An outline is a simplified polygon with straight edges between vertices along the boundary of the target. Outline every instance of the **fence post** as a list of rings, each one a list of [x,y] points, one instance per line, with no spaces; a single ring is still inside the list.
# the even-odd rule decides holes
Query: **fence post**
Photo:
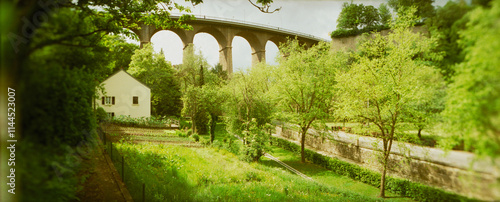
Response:
[[[142,201],[145,202],[145,183],[143,183],[142,188]]]
[[[124,158],[122,155],[122,181],[124,182],[125,181],[124,178]]]
[[[112,158],[113,156],[112,157],[112,152],[113,148],[112,147],[113,145],[112,144],[114,143],[110,142],[110,159],[113,160]]]

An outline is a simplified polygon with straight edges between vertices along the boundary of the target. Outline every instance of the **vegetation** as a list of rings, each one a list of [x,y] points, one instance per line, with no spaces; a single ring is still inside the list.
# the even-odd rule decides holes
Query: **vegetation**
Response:
[[[157,116],[179,116],[182,108],[180,85],[178,80],[174,79],[175,73],[171,64],[167,61],[166,61],[163,52],[155,53],[151,44],[147,44],[141,49],[135,51],[130,64],[130,67],[127,72],[143,83],[151,89],[151,99],[152,115]]]
[[[426,115],[420,112],[421,108],[415,106],[426,102],[426,100],[433,97],[439,85],[439,76],[433,67],[427,65],[429,61],[438,57],[431,52],[433,40],[414,33],[409,29],[415,20],[411,11],[404,16],[399,16],[392,26],[393,32],[384,37],[376,33],[374,38],[362,44],[359,50],[361,54],[356,56],[356,62],[350,68],[339,76],[339,87],[342,93],[340,108],[346,116],[376,125],[379,129],[379,136],[383,142],[383,156],[380,161],[383,166],[381,178],[381,197],[385,197],[385,181],[388,159],[395,136],[401,135],[400,128],[405,118]],[[418,121],[420,119],[412,119]]]
[[[121,115],[108,120],[109,123],[120,125],[122,126],[135,127],[157,128],[169,128],[174,123],[174,119],[172,118],[158,117],[153,116],[151,117],[147,117],[133,118],[129,116],[125,116]]]
[[[479,7],[472,11],[468,14],[470,21],[467,25],[466,29],[460,32],[461,39],[460,43],[464,48],[465,57],[464,61],[456,66],[456,75],[452,78],[453,83],[449,86],[445,112],[444,113],[448,121],[447,124],[448,131],[454,134],[458,143],[463,141],[466,148],[474,147],[476,153],[482,156],[496,157],[500,156],[500,80],[499,81],[500,70],[498,67],[500,64],[500,41],[494,40],[500,33],[500,29],[496,24],[500,18],[500,1],[497,0],[490,3],[491,8],[485,8]]]
[[[124,37],[138,38],[133,32],[141,22],[161,28],[191,29],[185,22],[194,18],[186,14],[177,21],[169,20],[170,10],[189,11],[187,7],[165,0],[141,1],[112,1],[31,1],[1,2],[2,37],[2,83],[16,89],[17,123],[23,134],[18,135],[17,168],[21,201],[46,200],[62,201],[75,200],[79,180],[75,175],[81,167],[81,158],[88,158],[85,151],[94,149],[97,123],[106,121],[106,115],[102,108],[95,111],[93,105],[99,83],[119,68],[127,70],[153,89],[153,114],[159,116],[147,119],[115,118],[109,122],[127,126],[164,127],[170,123],[166,116],[186,116],[191,118],[192,130],[179,132],[177,140],[190,141],[187,136],[206,145],[212,142],[215,148],[221,148],[214,161],[207,160],[212,149],[162,148],[121,144],[118,149],[132,159],[128,168],[138,169],[135,176],[152,182],[158,187],[151,187],[150,196],[159,200],[225,200],[224,195],[239,200],[371,200],[353,193],[341,192],[334,188],[305,181],[264,166],[237,161],[225,149],[238,153],[249,161],[258,161],[264,152],[269,151],[266,124],[278,119],[300,125],[302,134],[301,161],[308,159],[338,172],[381,188],[381,197],[386,189],[421,200],[461,200],[456,196],[408,181],[385,178],[385,170],[381,175],[312,153],[304,149],[305,135],[310,126],[330,117],[334,119],[349,117],[352,121],[371,122],[379,129],[378,137],[382,138],[384,151],[383,161],[384,169],[393,140],[404,139],[405,127],[413,123],[419,132],[436,124],[442,124],[439,145],[448,148],[461,144],[481,156],[500,157],[500,126],[499,41],[500,0],[478,0],[469,5],[463,2],[451,2],[434,11],[433,1],[391,0],[388,5],[399,12],[397,18],[393,19],[387,6],[374,7],[346,3],[339,19],[339,29],[331,34],[337,37],[370,30],[379,30],[391,25],[392,33],[386,36],[377,35],[364,41],[357,52],[331,52],[329,45],[321,44],[306,49],[293,40],[280,47],[283,55],[276,67],[260,64],[245,73],[226,74],[220,65],[211,68],[202,57],[190,48],[186,49],[186,61],[175,69],[148,45],[139,51],[137,45],[126,43]],[[409,28],[418,20],[407,15],[411,10],[427,22],[430,32],[428,37],[410,32]],[[231,138],[217,137],[217,122],[222,115],[230,135],[241,135],[247,142],[241,145]],[[273,0],[258,0],[253,4],[267,13]],[[181,120],[182,127],[189,125],[188,121]],[[194,159],[194,164],[186,163],[186,159]],[[195,5],[202,0],[188,0]],[[210,141],[203,135],[211,133]]]
[[[345,176],[367,184],[377,187],[381,186],[381,174],[356,165],[351,164],[335,158],[328,157],[310,150],[306,148],[306,159],[318,165],[328,169],[339,175]],[[417,201],[469,201],[470,199],[460,196],[438,189],[407,180],[389,177],[387,177],[387,190],[399,195],[409,197]],[[284,148],[286,150],[299,154],[300,146],[292,142],[280,138],[272,137],[273,146],[274,145]]]
[[[219,150],[208,148],[191,148],[157,145],[134,145],[123,143],[125,144],[115,144],[117,149],[124,157],[126,165],[125,169],[130,170],[125,177],[132,178],[127,185],[138,189],[129,189],[135,200],[143,200],[140,185],[145,182],[146,192],[146,200],[157,201],[183,200],[192,201],[221,200],[254,201],[258,200],[275,201],[308,201],[312,200],[323,201],[337,201],[354,200],[373,201],[377,199],[367,197],[344,190],[340,191],[334,187],[306,180],[277,168],[270,167],[259,164],[239,161],[235,155],[224,150]]]
[[[337,29],[331,33],[331,38],[336,38],[356,35],[372,31],[380,31],[384,29],[388,29],[389,22],[391,21],[391,15],[389,10],[385,4],[381,4],[378,9],[370,5],[366,6],[362,4],[357,4],[349,3],[345,2],[342,7],[342,10],[338,17],[337,22]]]
[[[346,57],[340,53],[336,54],[330,51],[330,46],[324,42],[307,49],[295,40],[281,46],[281,54],[288,56],[280,60],[280,64],[275,71],[275,76],[276,82],[273,88],[274,100],[281,113],[277,114],[279,118],[299,125],[300,129],[302,150],[302,161],[305,162],[304,151],[305,139],[308,130],[315,121],[320,121],[328,118],[332,111],[335,92],[332,88],[336,83],[336,74],[338,69],[345,65]]]

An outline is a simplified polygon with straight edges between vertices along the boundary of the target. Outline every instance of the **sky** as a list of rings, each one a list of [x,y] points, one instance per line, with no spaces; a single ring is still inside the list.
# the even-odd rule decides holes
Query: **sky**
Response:
[[[313,35],[327,40],[331,40],[328,34],[336,29],[336,21],[341,11],[342,3],[351,1],[337,0],[320,0],[316,1],[306,0],[273,0],[272,9],[281,7],[280,11],[270,14],[261,12],[250,4],[247,0],[205,0],[205,2],[194,7],[190,4],[185,3],[181,0],[175,2],[191,7],[192,14],[226,18],[273,26]],[[183,46],[182,42],[178,36],[172,32],[168,31],[161,31],[152,36],[151,41],[156,52],[164,51],[166,59],[175,65],[182,63],[182,52]],[[209,64],[213,66],[219,62],[219,47],[217,41],[211,35],[204,33],[200,33],[195,36],[194,41],[195,49],[200,52],[207,60]],[[250,46],[246,40],[240,37],[235,37],[232,44],[233,56],[233,71],[244,71],[251,67],[251,50]],[[278,53],[278,47],[273,43],[269,41],[266,45],[266,62],[270,64],[276,64],[275,58]],[[372,5],[378,8],[381,3],[387,3],[387,0],[355,0],[353,3],[368,5]],[[444,5],[447,0],[436,0],[435,5],[440,6]]]

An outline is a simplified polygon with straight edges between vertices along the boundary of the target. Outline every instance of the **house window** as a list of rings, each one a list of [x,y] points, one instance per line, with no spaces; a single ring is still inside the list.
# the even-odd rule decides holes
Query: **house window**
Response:
[[[133,96],[133,104],[138,104],[138,96]]]
[[[107,113],[109,118],[114,118],[115,115],[114,112],[109,112]]]
[[[103,95],[102,100],[102,105],[115,105],[115,97],[113,96],[106,96],[104,97]]]

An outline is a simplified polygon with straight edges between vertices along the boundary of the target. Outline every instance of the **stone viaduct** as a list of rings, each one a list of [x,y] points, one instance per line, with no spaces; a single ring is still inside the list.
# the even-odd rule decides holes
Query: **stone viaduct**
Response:
[[[267,42],[271,41],[279,47],[279,44],[285,42],[289,38],[297,38],[300,42],[305,44],[309,47],[323,40],[314,36],[300,33],[276,27],[273,27],[259,24],[227,19],[203,16],[196,16],[196,20],[185,22],[193,27],[193,30],[171,29],[167,29],[177,34],[182,41],[185,49],[188,45],[193,44],[194,36],[199,33],[207,33],[215,38],[219,45],[219,62],[230,75],[233,69],[232,62],[232,41],[235,36],[239,36],[247,40],[251,47],[252,55],[252,65],[261,62],[265,62],[265,47]],[[162,30],[150,25],[140,24],[141,29],[132,30],[139,36],[141,46],[146,43],[149,43],[153,35],[157,32]],[[180,16],[171,16],[171,20],[177,20]]]

